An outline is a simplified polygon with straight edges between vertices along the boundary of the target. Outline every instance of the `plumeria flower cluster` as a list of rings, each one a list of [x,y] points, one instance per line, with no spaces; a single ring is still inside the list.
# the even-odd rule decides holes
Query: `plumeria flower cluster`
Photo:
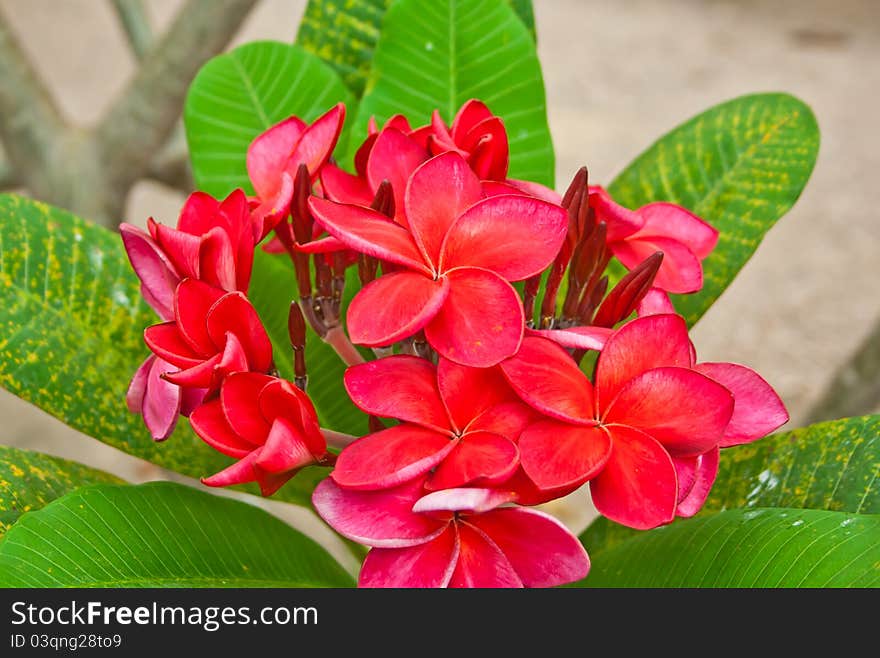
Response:
[[[769,384],[745,365],[698,362],[684,319],[675,313],[669,294],[696,293],[703,285],[703,263],[719,237],[712,226],[680,206],[662,201],[629,210],[578,171],[563,197],[538,183],[509,178],[509,143],[503,121],[478,100],[465,102],[448,126],[436,110],[427,125],[413,128],[408,118],[395,114],[381,128],[372,120],[349,173],[331,159],[345,120],[341,103],[309,124],[293,116],[255,138],[245,158],[255,197],[238,190],[222,201],[196,191],[186,202],[175,229],[149,220],[147,232],[123,224],[122,237],[146,301],[163,321],[144,331],[151,354],[134,376],[127,399],[158,441],[168,437],[182,414],[205,443],[237,461],[203,481],[214,487],[256,481],[268,497],[308,464],[333,468],[312,494],[318,515],[343,536],[370,547],[358,581],[365,587],[546,587],[585,578],[591,564],[582,544],[564,525],[535,506],[564,496],[588,483],[597,511],[631,528],[650,529],[699,512],[717,475],[721,449],[759,439],[788,421],[786,409]],[[267,332],[247,296],[255,248],[287,254],[294,266],[298,297],[291,302],[289,333],[295,361],[293,382],[278,377]],[[321,428],[307,392],[304,346],[308,325],[348,364],[343,383],[348,396],[367,417],[368,434],[355,438]],[[346,310],[342,305],[347,268],[356,266],[360,288]],[[612,258],[628,272],[612,283]]]

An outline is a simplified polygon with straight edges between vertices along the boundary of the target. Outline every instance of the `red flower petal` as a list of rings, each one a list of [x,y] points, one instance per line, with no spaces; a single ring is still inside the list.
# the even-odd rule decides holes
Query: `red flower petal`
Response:
[[[643,227],[634,237],[651,236],[668,237],[682,243],[700,259],[705,259],[715,247],[719,234],[717,230],[709,224],[683,207],[667,202],[654,202],[641,207],[638,212],[645,222]]]
[[[602,471],[590,484],[592,498],[597,510],[611,520],[636,529],[650,529],[674,520],[677,501],[677,487],[676,472],[670,456],[658,442],[642,432],[626,426],[615,426],[611,429],[613,446],[610,458]]]
[[[637,315],[640,317],[651,315],[666,314],[675,314],[676,311],[669,297],[668,293],[652,286],[640,302],[637,308]]]
[[[434,276],[430,269],[425,263],[421,253],[407,230],[376,211],[366,207],[337,203],[312,196],[309,200],[309,206],[317,221],[332,235],[354,250],[390,262],[399,264],[429,276]]]
[[[620,327],[607,341],[598,360],[596,375],[596,391],[600,409],[606,407],[625,383],[645,371],[662,366],[678,366],[687,368],[691,366],[691,348],[684,319],[675,315],[654,315],[634,320]]]
[[[450,285],[445,277],[436,281],[421,274],[413,272],[399,271],[384,275],[364,287],[353,299],[347,312],[347,326],[351,340],[355,343],[372,347],[386,346],[414,334],[426,326],[438,313],[449,295]]]
[[[310,451],[304,439],[294,425],[284,418],[276,418],[272,424],[264,446],[260,451],[255,463],[261,469],[267,472],[282,473],[301,468],[316,462],[316,458]]]
[[[593,387],[565,350],[552,341],[535,337],[526,337],[516,355],[501,363],[501,368],[508,381],[520,397],[537,411],[554,418],[580,424],[595,424]]]
[[[197,236],[207,233],[210,229],[216,226],[215,217],[220,206],[220,202],[208,193],[197,191],[190,194],[180,212],[177,225],[177,229],[186,233]]]
[[[679,500],[676,512],[677,516],[688,518],[694,516],[702,507],[717,476],[719,464],[719,449],[716,447],[704,454],[690,460],[691,464],[687,468],[693,473],[693,479],[689,490],[685,496],[679,495]],[[674,460],[677,471],[681,474],[681,464],[680,460]]]
[[[199,248],[201,237],[190,234],[150,221],[151,234],[173,265],[177,273],[182,277],[200,278],[199,266]]]
[[[438,537],[423,544],[401,548],[374,548],[369,551],[360,572],[358,586],[366,588],[440,588],[448,585],[458,560],[459,546],[457,529],[449,525]]]
[[[219,346],[226,344],[226,333],[233,333],[241,343],[251,370],[266,373],[272,366],[272,345],[256,311],[245,295],[239,292],[232,292],[225,295],[211,307],[207,315],[207,330],[213,342]]]
[[[502,483],[512,475],[519,463],[519,451],[513,442],[497,434],[481,431],[466,433],[452,450],[436,468],[427,481],[427,488],[434,490],[447,489],[468,485],[475,486],[493,486]]]
[[[440,271],[446,271],[458,267],[478,267],[493,271],[506,280],[515,281],[527,278],[541,272],[553,261],[565,239],[568,225],[567,213],[561,207],[530,197],[516,195],[488,197],[471,206],[450,228],[443,244],[440,260]]]
[[[492,113],[486,105],[482,101],[475,99],[470,99],[461,106],[453,119],[452,125],[450,131],[452,139],[457,143],[461,143],[469,132],[478,124],[483,121],[493,117]]]
[[[471,167],[479,178],[486,179],[504,180],[507,174],[509,162],[509,145],[506,131],[503,121],[498,117],[493,116],[482,120],[471,128],[462,140],[456,139],[458,146],[471,154],[468,160]]]
[[[417,167],[429,157],[427,151],[414,140],[402,132],[392,127],[386,127],[379,134],[370,152],[366,172],[371,190],[376,190],[383,180],[388,180],[392,187],[395,205],[395,219],[400,225],[407,226],[405,210],[405,192],[408,180]]]
[[[316,511],[333,529],[351,540],[374,547],[395,548],[422,544],[439,536],[449,526],[447,521],[412,512],[413,503],[421,493],[423,480],[414,480],[394,488],[375,491],[355,491],[341,487],[331,478],[327,478],[318,484],[312,496],[312,501]]]
[[[344,374],[344,383],[349,396],[357,407],[367,413],[412,422],[443,433],[450,432],[450,423],[437,387],[437,372],[434,365],[422,358],[406,355],[396,355],[349,367]]]
[[[181,336],[195,353],[204,358],[210,357],[223,347],[224,341],[221,335],[219,342],[213,341],[207,329],[206,319],[212,306],[223,297],[224,291],[199,280],[193,279],[185,279],[179,285],[175,294],[175,317],[177,321],[177,326]]]
[[[733,413],[720,444],[721,448],[754,441],[776,430],[790,419],[782,401],[772,387],[759,374],[747,367],[731,363],[703,363],[695,366],[696,370],[722,385],[733,393],[734,399]]]
[[[530,479],[521,466],[519,467],[511,478],[504,482],[504,489],[514,492],[516,502],[520,505],[537,505],[566,496],[582,486],[580,483],[561,488],[549,489],[541,489]]]
[[[606,409],[603,421],[608,424],[616,423],[637,428],[653,437],[672,453],[681,456],[701,454],[718,445],[729,422],[733,411],[734,399],[729,390],[706,376],[685,368],[665,367],[651,370],[638,376],[621,388],[617,396]]]
[[[612,447],[608,434],[603,428],[569,424],[556,421],[539,421],[526,428],[519,438],[520,458],[525,473],[541,489],[553,489],[580,485],[601,471],[608,460]]]
[[[215,390],[222,380],[222,373],[218,373],[223,355],[233,356],[231,348],[223,353],[219,353],[204,361],[200,361],[197,365],[174,372],[166,373],[165,378],[170,382],[182,387],[206,389]],[[246,364],[243,358],[236,362],[241,365],[242,369],[246,369]],[[231,372],[235,370],[227,367],[224,372]],[[232,362],[228,357],[227,359],[227,365]]]
[[[462,365],[441,357],[436,370],[436,378],[441,398],[455,429],[459,431],[464,430],[472,421],[489,408],[512,397],[513,393],[500,371],[496,368],[474,368]]]
[[[259,397],[259,409],[264,417],[270,419],[283,418],[287,420],[299,431],[309,450],[314,455],[318,456],[326,454],[326,441],[320,429],[317,414],[311,401],[307,395],[288,381],[279,379],[272,379],[261,391]]]
[[[449,284],[449,293],[439,311],[425,327],[427,340],[439,354],[458,363],[474,367],[489,367],[516,353],[523,336],[524,318],[522,304],[517,292],[510,284],[491,271],[474,268],[461,268],[448,272],[445,276]]]
[[[576,326],[564,329],[538,330],[526,328],[526,335],[542,337],[553,341],[565,347],[601,351],[605,343],[613,333],[612,329],[602,327],[586,326]]]
[[[673,293],[688,293],[700,290],[703,284],[702,266],[696,255],[682,243],[670,238],[652,236],[643,238],[631,237],[625,240],[610,243],[611,252],[629,269],[634,269],[644,260],[658,251],[662,251],[664,255],[663,260],[656,274],[653,285],[665,291]]]
[[[281,174],[285,169],[290,156],[306,127],[305,123],[295,115],[269,128],[254,139],[248,148],[246,162],[249,177],[258,196],[262,199],[268,199],[276,195],[281,185]]]
[[[237,485],[256,481],[257,475],[254,463],[257,456],[257,452],[250,452],[239,460],[221,471],[209,477],[201,478],[201,482],[207,486],[216,487],[221,487]]]
[[[433,513],[447,511],[464,511],[478,514],[492,510],[516,499],[513,492],[496,489],[476,488],[453,488],[429,493],[419,499],[413,506],[413,511],[420,513]]]
[[[182,337],[175,322],[167,322],[147,327],[144,332],[144,340],[151,351],[159,357],[179,368],[187,368],[195,366],[202,362],[203,358],[194,352],[188,343]]]
[[[443,434],[408,423],[404,423],[359,439],[344,449],[340,455],[331,476],[339,485],[349,489],[370,490],[392,487],[426,473],[444,459],[456,442]]]
[[[434,157],[417,168],[407,183],[404,202],[407,220],[413,236],[422,249],[427,260],[435,266],[439,263],[441,248],[445,237],[451,226],[465,210],[481,198],[480,181],[460,155],[450,152]]]
[[[345,116],[345,105],[340,102],[307,126],[297,143],[288,161],[286,169],[288,173],[295,173],[300,164],[306,164],[313,180],[334,149],[342,129]]]
[[[273,378],[264,374],[248,372],[238,372],[225,377],[220,393],[220,398],[226,418],[233,431],[256,447],[264,443],[271,427],[270,419],[264,418],[260,412],[259,397],[262,390]]]
[[[507,178],[506,183],[514,188],[517,193],[523,193],[548,202],[559,205],[562,203],[562,197],[555,191],[541,184],[532,181],[513,179]]]
[[[505,587],[522,588],[523,584],[513,567],[498,547],[481,531],[466,523],[457,523],[460,542],[459,557],[449,587],[454,588],[500,588]]]
[[[538,414],[528,406],[518,401],[500,403],[488,409],[475,418],[467,427],[467,432],[486,431],[498,434],[516,443],[523,430],[537,418]],[[506,381],[503,386],[507,388]]]
[[[348,173],[335,165],[329,163],[321,169],[321,184],[325,197],[337,202],[368,206],[373,201],[373,193],[365,179]]]
[[[576,581],[586,577],[590,568],[590,560],[581,542],[559,521],[547,514],[538,511],[519,508],[505,508],[482,515],[467,518],[467,522],[483,531],[503,553],[526,587],[552,587]]]
[[[202,236],[199,251],[199,256],[201,280],[213,286],[229,291],[237,290],[236,265],[236,256],[229,234],[221,228],[215,226]]]
[[[605,221],[607,228],[606,239],[609,244],[624,239],[641,229],[644,224],[644,220],[639,214],[616,203],[610,196],[605,189],[599,186],[589,186],[589,204],[595,210],[597,222]]]
[[[256,446],[246,441],[231,428],[224,413],[220,400],[215,399],[201,405],[190,414],[190,424],[197,435],[209,445],[223,454],[236,458],[241,458],[253,451]]]

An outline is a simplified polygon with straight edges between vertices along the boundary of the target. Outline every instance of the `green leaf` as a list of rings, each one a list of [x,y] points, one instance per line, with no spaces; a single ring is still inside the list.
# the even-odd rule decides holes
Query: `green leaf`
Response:
[[[0,445],[0,538],[23,513],[38,509],[77,488],[92,484],[123,483],[120,479],[108,473],[71,461],[32,451]]]
[[[288,379],[293,379],[292,352],[288,335],[287,322],[290,300],[298,298],[294,269],[287,256],[271,255],[261,251],[256,254],[249,296],[262,320],[273,343],[276,366],[282,376]],[[308,374],[308,393],[316,408],[322,426],[342,432],[358,435],[367,432],[367,422],[365,414],[357,409],[348,396],[343,385],[343,374],[346,367],[337,354],[312,331],[308,331],[305,355]],[[356,270],[352,267],[347,270],[347,283],[343,297],[342,318],[348,304],[359,287]]]
[[[40,511],[24,515],[0,543],[0,587],[341,587],[354,585],[352,579],[326,551],[310,539],[264,511],[247,504],[167,482],[158,482],[137,486],[95,486],[81,489],[52,503]]]
[[[578,585],[590,587],[737,587],[760,588],[803,587],[878,587],[880,581],[880,516],[827,511],[778,508],[761,508],[749,510],[731,510],[688,520],[643,534],[594,557],[590,575]]]
[[[190,86],[184,109],[184,120],[195,180],[199,189],[222,198],[238,186],[253,194],[246,168],[246,153],[251,141],[267,128],[294,114],[310,122],[339,102],[345,102],[348,110],[352,111],[352,97],[335,72],[317,57],[298,47],[278,42],[263,41],[250,43],[213,58],[204,65]],[[347,143],[342,135],[340,144]]]
[[[363,94],[385,13],[392,0],[309,0],[299,27],[296,43],[322,59],[335,69],[348,87],[358,98]],[[511,6],[529,30],[534,39],[535,33],[534,19],[531,0],[508,0]]]
[[[670,201],[686,207],[718,229],[720,234],[716,248],[704,262],[704,287],[697,294],[673,296],[674,305],[692,326],[730,283],[758,246],[768,230],[797,200],[806,184],[816,160],[819,144],[819,131],[813,112],[803,102],[787,94],[771,93],[743,96],[718,105],[691,119],[662,137],[622,172],[608,188],[615,200],[628,207],[636,208],[653,201]]]
[[[47,204],[8,194],[0,194],[0,385],[80,431],[128,453],[197,479],[227,467],[232,461],[198,439],[183,419],[167,442],[153,442],[140,417],[129,412],[124,399],[130,379],[148,352],[143,341],[143,329],[159,321],[141,298],[139,281],[130,267],[119,235]],[[306,468],[276,494],[274,498],[308,505],[314,485],[327,473],[325,468]]]
[[[388,10],[374,57],[372,69],[353,130],[350,152],[354,151],[365,135],[368,119],[374,115],[380,124],[397,112],[406,115],[414,125],[426,124],[435,107],[449,123],[463,102],[477,97],[505,121],[510,143],[510,177],[533,180],[552,187],[554,179],[554,155],[546,116],[543,80],[534,42],[523,24],[505,0],[440,0],[428,3],[417,0],[398,0]]]
[[[880,513],[880,416],[867,416],[827,422],[770,436],[753,443],[722,450],[718,477],[700,514],[705,514],[733,508],[772,507],[801,508],[868,514]],[[581,540],[592,554],[598,554],[642,533],[600,517],[593,522],[581,536]]]

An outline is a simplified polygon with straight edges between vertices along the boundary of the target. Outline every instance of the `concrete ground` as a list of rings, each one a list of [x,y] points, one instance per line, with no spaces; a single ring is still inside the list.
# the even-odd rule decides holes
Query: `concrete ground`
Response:
[[[876,126],[880,69],[880,2],[865,0],[535,0],[539,50],[544,69],[550,124],[556,146],[558,179],[562,186],[580,164],[589,165],[592,181],[605,182],[663,133],[708,106],[744,93],[786,90],[812,105],[823,133],[819,162],[800,202],[770,233],[742,273],[696,327],[693,335],[701,360],[737,361],[756,368],[777,388],[791,411],[795,426],[833,373],[880,316],[877,274],[880,257],[880,224],[873,195],[880,167],[880,132]],[[0,12],[13,23],[69,118],[85,124],[96,120],[133,71],[134,64],[107,2],[96,0],[0,0]],[[85,461],[134,481],[161,476],[152,467],[73,431],[0,390],[1,442]],[[291,41],[303,8],[303,0],[263,0],[236,36],[235,44],[259,38]],[[131,196],[126,219],[140,223],[150,214],[172,222],[183,196],[151,183],[141,183]],[[554,509],[575,530],[584,526],[592,514],[586,494],[580,493]],[[180,0],[146,0],[157,26],[167,24]],[[292,523],[325,540],[331,534],[301,510],[284,514]]]

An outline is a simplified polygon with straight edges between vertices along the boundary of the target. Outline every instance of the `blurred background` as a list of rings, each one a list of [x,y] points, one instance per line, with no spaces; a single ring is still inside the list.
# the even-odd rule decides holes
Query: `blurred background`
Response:
[[[835,371],[853,355],[880,320],[880,219],[873,196],[880,171],[880,130],[876,127],[880,96],[880,1],[862,0],[534,0],[539,50],[544,72],[549,120],[557,155],[557,187],[562,189],[579,165],[589,165],[591,181],[605,183],[664,132],[710,106],[744,93],[785,90],[812,106],[823,134],[817,167],[801,199],[770,233],[740,275],[698,324],[692,334],[701,361],[734,361],[756,368],[779,392],[792,414],[791,428],[806,423],[835,376]],[[67,120],[85,126],[97,121],[136,70],[137,64],[109,2],[98,0],[0,0],[0,13],[43,78]],[[77,433],[0,389],[1,442],[82,461],[136,482],[165,476],[159,469]],[[241,26],[229,47],[255,39],[294,40],[305,0],[260,0]],[[184,194],[150,180],[137,183],[125,204],[124,219],[142,226],[150,215],[165,223],[174,223]],[[575,531],[583,528],[593,513],[583,491],[554,509]],[[179,0],[145,0],[155,34],[160,33],[183,3]],[[331,535],[303,510],[284,512],[291,522],[328,543]],[[844,382],[861,376],[855,371],[836,375]]]

